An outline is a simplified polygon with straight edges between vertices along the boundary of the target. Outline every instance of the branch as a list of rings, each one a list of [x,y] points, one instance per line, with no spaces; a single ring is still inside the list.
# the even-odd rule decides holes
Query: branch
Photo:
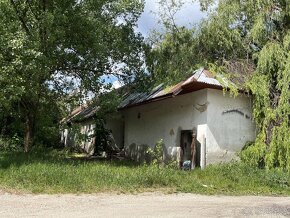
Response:
[[[113,72],[109,72],[103,71],[102,72],[97,70],[88,68],[78,67],[75,66],[75,67],[57,68],[56,71],[68,71],[66,72],[75,71],[88,71],[101,75],[105,74],[106,75],[111,75],[122,76],[126,76],[126,74],[115,72],[117,71]]]
[[[10,0],[10,2],[12,5],[16,13],[16,14],[18,17],[21,23],[23,28],[28,35],[31,36],[30,30],[29,29],[26,24],[24,19],[23,18],[20,14],[17,8],[17,6],[14,1],[15,0]]]
[[[30,10],[33,15],[38,22],[39,20],[39,18],[35,12],[34,14],[33,8],[31,4],[31,2],[32,1],[28,0],[25,2],[27,3]]]

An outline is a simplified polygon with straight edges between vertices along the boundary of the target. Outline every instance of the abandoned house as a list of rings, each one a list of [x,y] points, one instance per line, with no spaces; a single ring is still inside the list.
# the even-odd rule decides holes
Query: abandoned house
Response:
[[[249,141],[253,141],[255,137],[255,125],[252,119],[252,104],[251,95],[245,93],[241,91],[238,96],[232,97],[229,92],[225,91],[220,81],[224,84],[233,83],[222,76],[214,75],[206,69],[199,69],[192,74],[188,79],[177,84],[171,87],[164,87],[161,85],[146,93],[131,93],[127,94],[122,102],[119,106],[117,116],[113,119],[106,120],[106,128],[110,129],[118,147],[124,149],[127,156],[138,161],[142,161],[146,155],[146,150],[148,146],[154,147],[156,142],[162,139],[165,145],[164,154],[165,158],[179,158],[182,149],[182,160],[190,160],[192,137],[193,133],[196,137],[196,145],[197,145],[195,162],[198,166],[207,164],[230,161],[237,158],[236,153]],[[72,116],[83,116],[81,131],[86,134],[93,135],[95,126],[93,117],[98,107],[87,107],[77,109]],[[81,147],[87,152],[92,153],[94,141],[93,137],[87,141],[81,143]],[[73,144],[73,137],[70,136],[68,128],[63,133],[63,140],[66,146]]]

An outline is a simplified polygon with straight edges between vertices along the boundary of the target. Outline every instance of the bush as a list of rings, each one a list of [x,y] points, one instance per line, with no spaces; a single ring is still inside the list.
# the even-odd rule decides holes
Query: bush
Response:
[[[172,159],[166,161],[164,157],[164,151],[166,148],[162,138],[156,144],[154,148],[149,147],[146,152],[146,153],[150,155],[151,159],[151,164],[159,167],[163,165],[166,168],[178,169],[178,165],[176,160],[172,160]]]
[[[22,146],[23,142],[22,138],[15,134],[14,136],[10,138],[6,137],[0,137],[0,151],[4,152],[13,151],[21,151],[23,150]]]
[[[160,139],[156,144],[154,148],[149,147],[147,151],[147,153],[151,156],[152,160],[152,164],[157,166],[160,167],[160,165],[164,163],[163,156],[163,150],[165,145],[164,144],[163,139]]]

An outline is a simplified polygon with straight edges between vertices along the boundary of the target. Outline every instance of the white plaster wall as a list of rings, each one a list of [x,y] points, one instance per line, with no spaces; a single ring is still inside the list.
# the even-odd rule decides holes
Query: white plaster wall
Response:
[[[81,148],[87,153],[91,155],[94,153],[95,145],[95,136],[94,138],[95,130],[95,122],[93,119],[85,122],[81,123],[81,128],[80,130],[81,134],[82,134],[89,138],[83,139],[80,145]]]
[[[70,128],[66,128],[61,131],[61,141],[64,145],[66,147],[74,146],[78,146],[84,150],[87,153],[91,155],[94,153],[95,145],[95,129],[96,125],[94,119],[90,119],[77,124],[72,124],[75,125],[80,125],[80,132],[84,138],[81,140],[79,139],[78,134],[73,133],[71,129]],[[124,122],[122,118],[121,113],[117,113],[112,115],[114,116],[107,119],[106,118],[105,128],[111,130],[116,144],[119,148],[123,148],[124,142]]]
[[[81,123],[81,134],[85,134],[89,138],[81,142],[80,147],[87,153],[91,155],[94,153],[95,145],[95,136],[94,138],[96,123],[95,125],[95,120],[92,119]],[[113,118],[107,119],[105,124],[105,128],[112,131],[112,134],[114,138],[116,145],[120,148],[122,148],[123,144],[124,132],[123,122],[121,119],[121,115],[119,114]]]
[[[252,118],[252,112],[251,97],[247,95],[241,94],[235,98],[229,96],[229,93],[223,94],[223,92],[218,90],[208,89],[207,94],[208,107],[207,112],[207,126],[202,128],[205,129],[206,139],[207,163],[213,163],[225,161],[232,159],[236,159],[236,152],[241,150],[247,141],[253,141],[255,138],[255,125],[251,118]]]
[[[188,130],[197,129],[198,125],[205,124],[207,118],[206,111],[201,112],[194,108],[197,104],[201,105],[207,102],[207,90],[201,90],[199,91],[160,101],[139,106],[127,109],[123,111],[125,119],[125,132],[124,143],[127,148],[134,143],[137,145],[145,145],[154,146],[159,139],[163,139],[168,153],[174,156],[180,145],[180,130]],[[140,118],[137,117],[139,113]]]
[[[252,112],[251,97],[241,94],[235,98],[229,96],[229,94],[224,95],[221,90],[206,89],[156,102],[134,107],[123,111],[125,123],[124,141],[125,149],[134,143],[138,146],[146,145],[153,146],[161,139],[163,139],[169,155],[174,156],[177,154],[180,144],[180,130],[197,130],[197,140],[201,143],[203,135],[206,139],[206,163],[208,164],[227,161],[237,159],[236,152],[241,150],[247,141],[251,141],[255,139],[255,123],[251,120]],[[225,113],[232,110],[233,112]],[[241,113],[236,112],[237,109]]]

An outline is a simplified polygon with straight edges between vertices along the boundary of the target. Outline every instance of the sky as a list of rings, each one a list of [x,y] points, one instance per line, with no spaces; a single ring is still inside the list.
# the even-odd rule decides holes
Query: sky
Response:
[[[148,35],[152,29],[157,28],[155,29],[160,29],[160,25],[159,27],[158,22],[159,19],[157,14],[159,10],[158,0],[145,0],[145,6],[144,11],[141,15],[138,22],[138,26],[137,30],[141,32],[144,37],[148,36]],[[192,25],[193,24],[198,24],[201,20],[201,19],[206,17],[206,14],[200,11],[200,7],[198,1],[190,0],[183,0],[184,4],[181,9],[176,15],[176,24],[188,27]]]
[[[159,7],[158,0],[145,0],[145,6],[144,11],[138,21],[138,24],[137,31],[142,33],[142,34],[145,38],[148,37],[150,33],[153,29],[160,30],[161,28],[160,24],[157,23],[159,19],[157,13],[158,15]],[[206,14],[200,11],[200,7],[198,1],[190,0],[183,0],[184,4],[180,11],[176,14],[176,21],[177,25],[189,27],[195,24],[198,24],[202,19],[206,17]],[[122,84],[121,82],[116,79],[118,78],[112,77],[108,78],[104,78],[109,82],[112,83],[112,84],[114,88],[118,88],[123,85]]]

